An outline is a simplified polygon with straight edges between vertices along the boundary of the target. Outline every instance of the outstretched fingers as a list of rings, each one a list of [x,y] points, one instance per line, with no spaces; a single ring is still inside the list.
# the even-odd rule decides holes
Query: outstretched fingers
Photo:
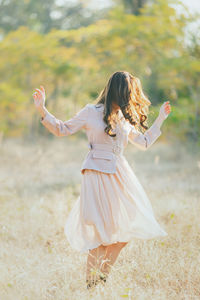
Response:
[[[40,86],[41,90],[44,94],[45,92],[45,90],[43,86],[41,84]]]
[[[166,113],[169,114],[171,111],[171,106],[169,102],[170,101],[166,101],[164,107]]]

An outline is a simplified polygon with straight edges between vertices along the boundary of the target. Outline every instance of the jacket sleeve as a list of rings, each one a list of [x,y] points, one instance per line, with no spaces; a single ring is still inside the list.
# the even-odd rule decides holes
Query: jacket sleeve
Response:
[[[162,117],[163,116],[158,116],[157,118],[152,125],[144,134],[137,130],[136,129],[133,125],[130,124],[130,128],[131,128],[128,135],[128,140],[133,144],[140,149],[145,151],[145,150],[149,149],[151,145],[155,142],[162,133],[160,129],[161,126],[164,120]]]
[[[88,115],[89,105],[90,104],[87,104],[71,118],[69,120],[63,121],[57,118],[45,109],[45,117],[40,117],[40,121],[50,132],[56,136],[60,137],[63,136],[67,136],[75,133],[79,130],[83,128],[86,128]]]

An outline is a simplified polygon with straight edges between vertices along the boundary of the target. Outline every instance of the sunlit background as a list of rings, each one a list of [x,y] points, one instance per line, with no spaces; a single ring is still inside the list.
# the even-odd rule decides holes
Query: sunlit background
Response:
[[[0,286],[0,300],[30,300],[103,299],[116,300],[125,298],[133,300],[200,300],[199,269],[200,228],[199,224],[200,206],[200,25],[200,2],[195,0],[172,1],[168,0],[115,0],[111,1],[21,0],[0,0],[0,255],[1,259]],[[69,119],[87,103],[93,103],[112,73],[118,70],[126,70],[140,78],[145,93],[152,103],[148,119],[148,127],[152,125],[163,101],[170,100],[172,111],[161,127],[162,134],[152,147],[144,153],[130,143],[125,150],[125,156],[142,184],[150,199],[157,219],[168,235],[165,239],[146,241],[132,240],[123,250],[109,277],[105,287],[98,287],[94,292],[87,292],[85,284],[85,273],[86,255],[80,254],[71,248],[63,232],[65,221],[80,192],[80,166],[88,151],[86,136],[83,130],[71,136],[59,138],[50,133],[40,122],[40,116],[35,107],[32,95],[35,89],[43,85],[46,91],[46,108],[56,117],[64,121]]]
[[[188,139],[199,145],[200,119],[199,96],[200,87],[199,80],[200,63],[199,56],[199,21],[200,5],[198,1],[130,0],[101,1],[55,0],[42,1],[30,0],[19,2],[10,0],[0,2],[0,32],[1,36],[0,51],[0,72],[1,76],[0,87],[0,127],[1,135],[5,137],[20,137],[34,139],[37,135],[52,136],[39,124],[38,114],[33,104],[32,94],[35,88],[42,84],[46,90],[46,107],[59,118],[66,120],[88,102],[93,102],[106,83],[110,75],[117,70],[126,70],[140,78],[145,92],[153,104],[149,116],[149,126],[154,119],[162,102],[170,99],[173,110],[168,120],[168,125],[162,128],[170,140],[188,141]]]

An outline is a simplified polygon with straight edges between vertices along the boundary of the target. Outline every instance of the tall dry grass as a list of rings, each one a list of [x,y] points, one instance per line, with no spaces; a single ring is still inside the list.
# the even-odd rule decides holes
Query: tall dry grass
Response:
[[[55,138],[49,140],[39,139],[30,143],[8,139],[2,142],[0,149],[0,258],[0,300],[36,300],[109,299],[131,299],[145,300],[200,299],[200,206],[200,154],[197,150],[193,151],[184,145],[168,145],[157,141],[147,152],[140,151],[130,144],[125,150],[125,156],[141,182],[151,201],[157,220],[168,233],[167,238],[145,241],[133,239],[122,251],[111,272],[105,287],[100,284],[93,290],[88,291],[85,284],[86,254],[80,254],[69,245],[64,234],[63,229],[67,216],[80,192],[80,166],[88,150],[86,140],[77,140],[71,137],[61,138]]]

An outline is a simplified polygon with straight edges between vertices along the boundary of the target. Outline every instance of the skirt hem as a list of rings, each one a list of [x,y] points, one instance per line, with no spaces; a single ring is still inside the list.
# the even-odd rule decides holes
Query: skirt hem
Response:
[[[119,240],[109,243],[99,242],[95,244],[93,244],[95,245],[91,247],[87,247],[80,249],[79,249],[73,246],[72,245],[69,241],[68,239],[68,241],[71,247],[72,248],[77,251],[83,254],[88,253],[89,253],[89,251],[94,249],[100,246],[101,245],[107,246],[110,245],[114,244],[118,242],[125,242],[127,243],[133,241],[134,239],[139,240],[151,240],[157,238],[157,239],[166,237],[167,235],[168,237],[168,233],[165,232],[165,234],[157,236],[157,237],[142,238],[136,237],[131,238],[133,239],[125,240]]]

